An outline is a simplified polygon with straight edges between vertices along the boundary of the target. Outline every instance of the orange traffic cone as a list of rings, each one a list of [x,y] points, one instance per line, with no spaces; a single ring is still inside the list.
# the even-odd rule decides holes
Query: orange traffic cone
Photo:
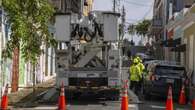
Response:
[[[185,89],[184,85],[183,85],[181,90],[179,100],[179,104],[184,105],[186,104],[186,98],[185,93]]]
[[[124,91],[122,93],[122,97],[121,106],[121,110],[128,110],[128,95],[127,86],[125,84]]]
[[[8,106],[8,96],[7,98],[8,90],[8,85],[7,83],[5,90],[4,91],[4,95],[2,97],[0,110],[7,110]]]
[[[195,110],[195,97],[192,101],[192,110]]]
[[[60,95],[58,101],[58,110],[66,110],[66,104],[64,92],[64,85],[63,82],[61,86]]]
[[[173,108],[173,104],[172,93],[172,89],[170,85],[168,92],[168,95],[166,103],[166,110],[175,110]]]

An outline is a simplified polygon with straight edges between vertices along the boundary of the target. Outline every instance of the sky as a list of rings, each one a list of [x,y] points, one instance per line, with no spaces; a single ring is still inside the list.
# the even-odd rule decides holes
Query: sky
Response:
[[[124,6],[126,10],[126,21],[127,23],[125,24],[135,24],[140,21],[144,19],[150,19],[152,18],[153,8],[153,4],[154,0],[115,0],[117,1],[121,1],[119,7],[122,7],[124,4]],[[93,10],[101,10],[112,11],[113,7],[112,9],[113,4],[113,0],[94,0],[94,3]],[[134,38],[136,45],[139,41],[141,39],[136,37],[138,36],[133,36],[136,38]],[[129,38],[129,36],[127,35],[125,36]]]

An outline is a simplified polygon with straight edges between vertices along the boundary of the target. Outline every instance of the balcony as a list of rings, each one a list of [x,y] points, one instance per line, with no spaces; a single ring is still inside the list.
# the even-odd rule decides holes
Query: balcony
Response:
[[[152,22],[152,26],[155,28],[162,28],[162,19],[153,19]]]
[[[155,34],[153,35],[158,34],[162,31],[163,27],[162,23],[162,19],[153,19],[152,22],[151,30],[151,34]]]

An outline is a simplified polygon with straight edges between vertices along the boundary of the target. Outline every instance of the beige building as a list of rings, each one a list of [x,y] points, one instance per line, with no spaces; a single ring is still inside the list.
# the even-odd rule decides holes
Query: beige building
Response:
[[[170,50],[172,50],[169,55],[171,56],[172,60],[175,60],[180,59],[179,62],[183,65],[185,65],[188,71],[194,71],[195,69],[195,33],[195,4],[194,4],[189,8],[185,8],[179,13],[176,15],[174,20],[169,21],[169,23],[167,26],[167,30],[173,30],[173,42],[174,42],[178,39],[180,39],[180,44]],[[193,82],[195,85],[195,77],[193,77]],[[178,57],[179,58],[175,58],[178,56],[175,54],[179,54]]]
[[[57,11],[61,12],[65,12],[66,14],[66,12],[77,13],[83,13],[85,17],[86,16],[87,16],[89,11],[93,10],[92,9],[93,4],[93,0],[49,0],[54,7],[55,7]]]
[[[155,53],[156,53],[157,59],[174,60],[175,57],[171,57],[173,56],[180,57],[176,54],[171,52],[171,50],[173,46],[171,43],[173,39],[174,36],[172,32],[176,30],[170,30],[172,29],[167,30],[166,26],[169,22],[170,25],[170,21],[175,19],[175,17],[174,16],[179,12],[185,8],[189,8],[194,2],[194,0],[156,0],[154,1],[153,14],[153,18],[152,22],[151,33],[154,37],[155,40],[156,38],[156,42],[155,44],[156,48],[158,48]],[[180,29],[178,27],[177,32],[177,34]],[[162,45],[159,45],[160,44]]]
[[[90,11],[92,11],[93,3],[94,0],[85,0],[85,3],[83,4],[85,4],[83,12],[84,16],[87,16]]]

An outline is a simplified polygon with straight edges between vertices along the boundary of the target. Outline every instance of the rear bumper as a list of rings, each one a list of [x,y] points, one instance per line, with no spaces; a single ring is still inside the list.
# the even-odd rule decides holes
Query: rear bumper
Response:
[[[170,85],[168,84],[159,85],[151,84],[152,85],[147,85],[147,87],[145,87],[145,91],[151,95],[153,95],[161,97],[167,97],[168,91],[168,89]],[[174,98],[178,98],[179,96],[182,85],[178,84],[180,85],[174,86],[175,85],[170,86],[172,87],[172,93]]]
[[[120,89],[118,88],[101,87],[75,87],[71,86],[69,87],[65,87],[65,92],[67,97],[70,98],[75,98],[79,97],[83,95],[93,95],[94,98],[107,98],[105,99],[119,98],[120,94]]]
[[[82,86],[84,87],[80,86],[68,86],[64,88],[66,89],[64,90],[69,91],[74,91],[79,92],[92,91],[96,92],[103,91],[119,91],[120,89],[119,88],[115,88],[103,86],[99,87],[88,87],[84,86],[86,87]]]
[[[68,82],[69,86],[86,87],[95,87],[108,86],[108,78],[103,78],[97,77],[99,78],[68,78]]]
[[[168,92],[168,85],[166,86],[160,86],[162,87],[156,86],[152,86],[150,90],[150,93],[153,95],[163,96],[167,96]],[[180,89],[178,88],[172,88],[172,92],[173,96],[178,97],[180,92]]]

